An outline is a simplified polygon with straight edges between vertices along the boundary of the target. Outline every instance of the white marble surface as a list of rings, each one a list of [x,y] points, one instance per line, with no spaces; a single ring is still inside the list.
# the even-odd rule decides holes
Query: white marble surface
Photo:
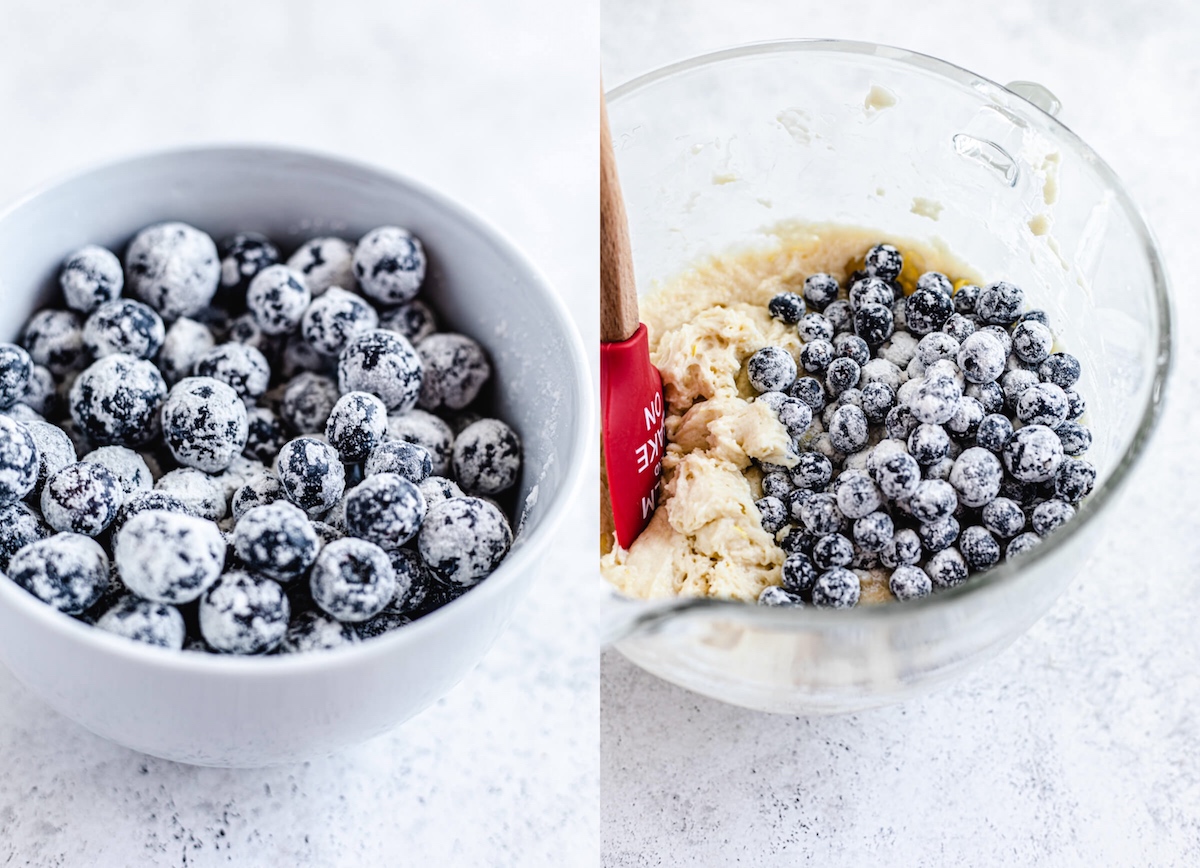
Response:
[[[134,3],[61,6],[22,0],[4,3],[0,39],[0,201],[69,170],[141,150],[198,142],[261,141],[290,143],[360,158],[429,182],[502,226],[534,259],[568,300],[590,346],[597,340],[595,66],[598,5],[528,0],[423,4],[282,2]],[[576,599],[579,562],[593,558],[596,496],[588,493],[565,523],[534,593],[487,659],[437,705],[393,733],[329,759],[268,771],[207,771],[149,759],[101,741],[50,711],[0,667],[0,865],[67,866],[215,865],[364,866],[391,864],[468,865],[588,865],[597,862],[597,679],[594,631]]]
[[[1114,166],[1145,211],[1164,248],[1175,285],[1178,358],[1167,411],[1152,450],[1120,505],[1117,529],[1095,552],[1083,575],[1044,619],[997,660],[940,694],[899,707],[841,718],[813,719],[767,716],[723,705],[660,682],[608,651],[602,658],[602,843],[606,865],[923,865],[1183,866],[1200,864],[1200,584],[1197,580],[1200,468],[1196,464],[1198,354],[1195,325],[1200,308],[1192,277],[1200,195],[1194,144],[1200,136],[1200,58],[1194,52],[1200,9],[1184,2],[961,3],[943,0],[901,6],[879,0],[825,3],[605,0],[602,11],[602,56],[609,86],[673,60],[737,43],[783,37],[840,37],[886,42],[943,57],[999,81],[1037,79],[1063,99],[1063,119]]]

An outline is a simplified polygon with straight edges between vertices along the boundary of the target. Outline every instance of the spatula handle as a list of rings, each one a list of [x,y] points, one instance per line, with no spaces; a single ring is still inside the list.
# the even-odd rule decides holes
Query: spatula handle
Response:
[[[600,112],[600,212],[601,340],[607,343],[629,340],[639,326],[638,306],[626,214],[620,189],[603,91],[601,89]]]

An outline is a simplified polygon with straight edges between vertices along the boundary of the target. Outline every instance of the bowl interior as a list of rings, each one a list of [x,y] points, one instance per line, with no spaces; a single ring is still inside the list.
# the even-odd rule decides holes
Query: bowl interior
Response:
[[[258,231],[281,243],[285,254],[308,238],[329,233],[355,240],[375,225],[395,224],[410,228],[426,246],[430,268],[421,297],[437,311],[443,329],[471,334],[489,351],[494,373],[486,398],[490,411],[509,422],[522,438],[523,469],[510,501],[516,535],[511,553],[491,576],[467,594],[403,629],[344,650],[282,658],[244,658],[168,652],[108,636],[52,611],[9,583],[0,588],[0,659],[55,707],[102,735],[168,758],[222,765],[252,765],[301,759],[377,733],[418,712],[461,678],[497,637],[536,573],[537,559],[582,478],[591,423],[590,377],[579,337],[564,307],[533,266],[495,229],[443,197],[399,177],[334,158],[273,148],[232,147],[161,153],[104,166],[36,191],[0,216],[0,337],[14,340],[32,310],[57,300],[56,270],[67,252],[86,243],[101,243],[119,253],[139,228],[164,220],[183,220],[219,239],[237,231]],[[328,706],[310,701],[314,691],[328,697]]]
[[[1031,104],[990,81],[939,61],[893,48],[859,43],[808,41],[752,45],[686,61],[621,86],[610,94],[610,118],[629,218],[639,289],[649,293],[697,260],[723,251],[775,245],[771,228],[785,221],[843,224],[878,229],[881,239],[910,240],[948,250],[988,281],[1006,279],[1022,285],[1031,305],[1048,311],[1061,348],[1078,355],[1085,371],[1078,387],[1089,403],[1085,421],[1096,437],[1088,456],[1099,468],[1099,485],[1076,519],[1018,566],[1004,565],[959,587],[913,604],[834,612],[805,610],[781,614],[750,606],[700,601],[648,619],[644,633],[620,647],[661,676],[756,707],[789,710],[854,707],[908,692],[912,685],[961,668],[1006,644],[1047,608],[1077,568],[1062,552],[1087,553],[1077,545],[1135,462],[1158,415],[1169,358],[1170,329],[1164,265],[1146,225],[1111,170],[1070,131]],[[989,608],[987,620],[976,619],[975,606]]]

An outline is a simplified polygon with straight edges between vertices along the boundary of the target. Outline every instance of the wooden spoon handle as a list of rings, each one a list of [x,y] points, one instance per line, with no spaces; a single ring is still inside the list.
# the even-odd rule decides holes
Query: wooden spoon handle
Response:
[[[600,209],[601,341],[610,343],[624,341],[632,336],[639,326],[638,306],[626,214],[620,189],[603,91],[601,89],[600,110]]]

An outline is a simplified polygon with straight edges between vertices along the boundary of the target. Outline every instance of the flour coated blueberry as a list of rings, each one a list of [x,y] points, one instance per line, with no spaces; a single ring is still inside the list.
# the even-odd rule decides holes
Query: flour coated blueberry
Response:
[[[239,522],[246,513],[253,508],[285,499],[286,495],[277,476],[271,472],[262,472],[236,490],[230,504],[230,509],[234,520]]]
[[[364,299],[353,293],[337,287],[332,287],[312,302],[304,313],[301,322],[302,337],[312,349],[326,356],[338,356],[350,341],[358,335],[379,327],[379,316],[375,309]]]
[[[338,369],[339,384],[342,391],[367,391],[381,398],[391,413],[402,413],[415,407],[421,394],[423,373],[423,363],[409,341],[399,334],[382,329],[376,329],[359,334],[349,342],[339,358]]]
[[[469,588],[482,580],[496,568],[507,553],[513,541],[512,532],[507,519],[498,507],[477,497],[462,497],[443,501],[427,511],[418,538],[418,550],[425,563],[443,582]]]
[[[211,377],[187,377],[172,388],[162,406],[162,429],[164,441],[179,464],[212,473],[222,470],[244,449],[248,434],[248,422],[245,405],[232,387]]]
[[[303,275],[305,283],[315,299],[334,286],[348,290],[354,289],[356,284],[353,269],[354,246],[346,240],[335,237],[318,237],[305,241],[287,261],[287,266]]]
[[[287,630],[291,612],[290,601],[280,584],[266,577],[256,576],[241,570],[225,572],[201,598],[198,610],[201,635],[214,650],[225,653],[246,655],[268,653],[281,643]]]
[[[365,464],[364,472],[367,477],[380,473],[396,473],[413,483],[419,485],[431,475],[433,466],[429,451],[418,444],[393,440],[379,444],[372,450]]]
[[[180,501],[190,514],[213,521],[217,521],[224,517],[227,505],[224,488],[220,481],[211,475],[194,467],[180,467],[166,473],[155,484],[155,490],[161,493],[170,495]]]
[[[460,410],[473,403],[491,376],[491,367],[483,348],[474,340],[464,335],[451,333],[440,333],[427,336],[416,348],[424,368],[419,403],[422,408],[432,410],[443,406],[453,410]]]
[[[280,647],[281,653],[302,653],[335,649],[356,644],[360,641],[359,634],[352,625],[342,623],[319,612],[309,610],[299,613],[290,622]]]
[[[49,525],[59,531],[95,536],[107,528],[115,518],[124,500],[124,494],[119,479],[103,464],[79,462],[63,468],[48,478],[41,494],[40,503],[42,514]]]
[[[14,344],[8,343],[0,343],[0,408],[8,408],[22,399],[28,388],[34,361],[26,350]]]
[[[61,428],[45,422],[30,421],[21,423],[32,439],[37,455],[37,475],[33,490],[40,492],[48,478],[65,467],[74,463],[78,460],[73,443]],[[2,464],[4,460],[2,447],[0,449],[0,475],[4,472]]]
[[[33,541],[15,553],[9,561],[8,575],[15,583],[57,610],[69,614],[80,614],[98,602],[109,586],[109,561],[102,547],[90,537],[73,533],[60,533],[47,538]]]
[[[234,298],[245,293],[251,281],[260,271],[279,262],[280,256],[278,248],[265,236],[252,232],[243,232],[226,239],[221,245],[220,288]]]
[[[277,458],[276,468],[280,481],[289,500],[311,516],[316,516],[332,507],[343,495],[345,488],[345,469],[336,451],[328,444],[311,437],[301,437],[290,441],[282,447]]]
[[[157,359],[158,368],[166,383],[172,385],[182,378],[192,374],[197,362],[216,345],[216,341],[209,326],[190,318],[180,317],[166,331]]]
[[[122,596],[98,618],[95,624],[96,628],[137,642],[178,651],[182,649],[186,636],[186,627],[183,616],[174,606],[137,597],[130,593]]]
[[[411,301],[419,291],[424,280],[427,265],[425,252],[420,241],[407,230],[397,226],[383,226],[370,231],[359,240],[353,256],[353,271],[364,293],[385,307]]]
[[[7,571],[9,561],[16,552],[33,542],[53,536],[54,531],[45,521],[39,512],[23,502],[19,501],[0,507],[0,571]]]
[[[282,582],[290,581],[301,575],[313,564],[321,547],[321,541],[309,518],[301,509],[281,499],[248,509],[235,525],[233,540],[234,550],[244,566],[252,571]]]
[[[129,589],[144,599],[175,605],[194,601],[217,582],[225,566],[226,544],[217,525],[211,521],[184,514],[162,510],[145,510],[126,521],[115,540],[113,559],[122,580]]]
[[[246,444],[243,449],[243,455],[267,464],[272,463],[281,447],[290,438],[283,421],[277,413],[269,407],[257,406],[247,409],[248,431]]]
[[[167,395],[166,384],[153,362],[125,354],[113,354],[97,360],[76,378],[70,390],[70,410],[72,419],[89,441],[97,445],[141,446],[153,440],[160,431],[159,414]]]
[[[339,621],[353,623],[365,621],[382,611],[394,597],[396,585],[395,573],[386,552],[378,546],[365,540],[352,537],[346,537],[330,543],[322,548],[310,572],[309,585],[313,600],[322,611]]]
[[[442,476],[435,476],[431,475],[420,482],[418,488],[427,502],[427,509],[431,509],[435,505],[444,501],[459,497],[464,497],[465,493],[461,489],[454,481]]]
[[[61,377],[85,366],[87,358],[83,342],[82,320],[74,311],[46,309],[34,313],[27,322],[22,332],[21,343],[28,353],[33,363],[44,366],[57,376]]]
[[[120,483],[123,493],[127,497],[139,491],[148,491],[154,487],[152,472],[143,456],[131,449],[121,446],[106,446],[93,450],[83,457],[81,461],[102,464],[114,474]]]
[[[438,330],[437,318],[431,308],[419,299],[415,299],[383,312],[379,316],[379,326],[403,335],[415,346],[424,339]]]
[[[376,544],[385,550],[399,548],[413,538],[420,528],[427,509],[424,498],[414,483],[396,473],[378,473],[368,477],[347,496],[345,504],[345,527],[348,534]]]
[[[261,351],[250,345],[234,342],[217,345],[201,355],[194,361],[193,372],[196,376],[211,378],[229,385],[245,403],[252,403],[266,392],[270,382],[271,370],[268,360]]]
[[[340,398],[339,388],[335,380],[321,374],[306,371],[296,375],[286,384],[280,408],[280,416],[291,431],[297,434],[307,434],[324,433],[331,413]]]
[[[86,349],[95,359],[116,353],[123,353],[145,359],[153,358],[159,351],[165,338],[165,326],[159,314],[147,305],[130,299],[117,299],[103,304],[90,314],[83,326],[83,342]]]
[[[89,313],[101,305],[120,296],[125,281],[119,258],[107,249],[97,245],[86,245],[71,253],[64,261],[59,274],[59,284],[68,307],[85,314]]]
[[[168,222],[148,227],[137,234],[127,249],[125,259],[126,284],[133,295],[153,308],[168,320],[196,314],[213,300],[220,278],[220,261],[214,241],[205,233],[182,222]]]
[[[348,392],[340,397],[331,410],[326,423],[325,432],[330,444],[337,450],[343,462],[356,463],[365,461],[382,442],[387,432],[387,408],[379,398],[367,392]]]
[[[469,426],[458,435],[453,446],[453,466],[456,480],[465,491],[477,495],[494,495],[507,490],[516,482],[521,466],[521,445],[517,434],[503,421],[496,419],[484,419]]]
[[[292,333],[299,325],[312,299],[312,294],[303,274],[284,265],[272,265],[259,272],[250,283],[246,296],[246,303],[255,321],[266,335],[282,335]]]

